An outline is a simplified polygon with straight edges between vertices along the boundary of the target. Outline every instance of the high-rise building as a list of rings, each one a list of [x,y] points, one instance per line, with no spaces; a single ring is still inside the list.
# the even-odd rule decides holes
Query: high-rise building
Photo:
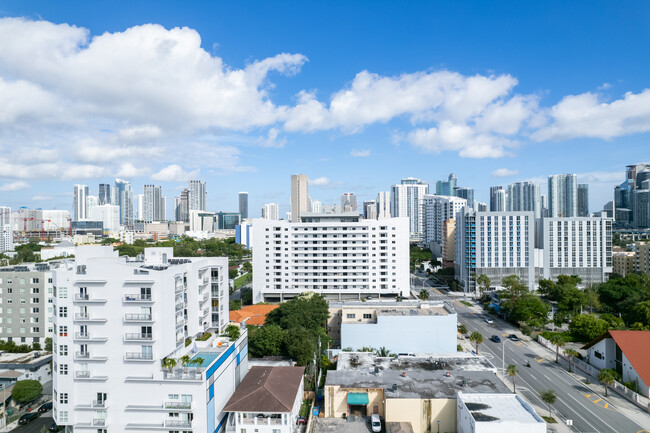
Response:
[[[86,215],[85,219],[91,219],[90,215],[93,208],[99,205],[99,200],[98,196],[88,195],[86,197],[86,208],[85,215]]]
[[[357,199],[356,195],[353,193],[344,193],[341,197],[341,212],[358,212]]]
[[[73,202],[73,221],[78,221],[86,219],[86,210],[87,208],[86,199],[89,194],[89,190],[88,185],[76,184],[74,185]]]
[[[466,187],[454,187],[452,195],[457,197],[464,198],[467,202],[467,206],[473,209],[475,205],[474,194],[474,189]]]
[[[457,179],[454,173],[451,173],[448,177],[448,181],[436,181],[436,195],[450,196],[454,196],[454,190],[457,186]]]
[[[99,192],[98,196],[99,200],[99,205],[112,204],[112,196],[111,185],[109,184],[99,184]]]
[[[262,212],[262,218],[272,220],[279,220],[279,205],[275,203],[268,203],[263,205]]]
[[[95,206],[91,211],[89,217],[90,221],[102,221],[104,234],[108,235],[119,232],[120,228],[120,212],[119,207],[115,205],[106,204]]]
[[[247,335],[245,326],[236,341],[222,336],[228,321],[228,258],[206,257],[174,258],[172,248],[146,248],[143,257],[126,260],[110,247],[77,247],[74,261],[55,270],[53,283],[56,288],[53,375],[53,413],[56,424],[76,431],[79,426],[86,426],[93,431],[183,431],[206,432],[220,431],[227,415],[222,409],[247,372]],[[170,359],[185,359],[189,358],[193,363],[175,367],[164,362]],[[193,344],[185,345],[188,338]]]
[[[253,297],[254,303],[270,300],[282,300],[296,296],[305,291],[312,291],[337,298],[346,297],[397,295],[406,296],[409,292],[408,218],[395,218],[378,220],[362,219],[358,215],[330,213],[305,215],[302,222],[297,223],[259,219],[253,221]],[[345,252],[333,254],[330,246],[334,242],[342,242],[343,248],[350,245]],[[340,238],[342,232],[346,234],[344,238]]]
[[[411,240],[421,241],[423,237],[424,227],[422,197],[429,192],[429,185],[420,179],[410,177],[402,179],[400,184],[392,186],[390,195],[391,201],[390,212],[392,217],[405,217],[409,218],[409,232]]]
[[[135,220],[139,221],[143,221],[144,215],[144,194],[136,194],[135,197],[135,210],[136,208],[135,216]]]
[[[164,213],[162,189],[161,186],[146,184],[148,185],[144,185],[143,204],[143,215],[137,216],[140,220],[145,222],[162,221],[164,220]]]
[[[375,200],[372,200],[368,201],[364,201],[363,204],[363,214],[365,219],[377,219],[377,204]]]
[[[243,219],[248,219],[249,215],[248,214],[248,192],[239,192],[239,212],[243,221]]]
[[[502,186],[491,186],[490,189],[490,211],[505,211],[505,192]],[[504,191],[503,193],[499,193],[499,191]]]
[[[181,222],[189,222],[189,196],[190,192],[189,189],[185,188],[181,192],[179,197],[175,198],[174,210],[175,212],[175,220]]]
[[[455,218],[447,219],[443,224],[442,251],[442,264],[444,268],[453,268],[455,260],[455,231],[456,229]]]
[[[589,210],[589,195],[588,184],[578,184],[577,189],[577,216],[582,217],[586,217],[590,215]]]
[[[426,244],[433,243],[437,246],[437,256],[441,256],[441,249],[444,237],[443,234],[443,226],[444,222],[455,217],[460,210],[468,205],[467,199],[453,196],[427,195],[423,195],[424,231],[424,237],[423,239]]]
[[[390,191],[382,191],[378,193],[376,203],[377,201],[377,218],[380,219],[390,218],[391,216],[390,205],[391,207],[390,195]]]
[[[300,222],[302,213],[309,212],[310,210],[308,188],[308,179],[307,175],[301,174],[291,175],[291,218],[292,222]]]
[[[130,184],[127,180],[115,179],[115,203],[113,204],[120,206],[120,225],[132,226],[134,221],[133,208],[134,201],[133,192]]]
[[[202,181],[198,180],[190,180],[189,185],[189,197],[188,210],[196,210],[203,211],[207,210],[207,198],[206,183]]]
[[[536,218],[541,218],[541,196],[539,183],[535,182],[526,181],[524,182],[515,182],[507,187],[506,200],[506,209],[504,210],[517,212],[522,211],[533,211]]]
[[[636,227],[633,209],[632,198],[632,194],[635,189],[643,189],[641,183],[645,180],[650,179],[650,164],[641,164],[628,165],[626,168],[626,177],[625,181],[615,188],[615,215],[616,223],[619,228],[625,228],[631,225]]]
[[[634,228],[650,228],[650,189],[633,189],[630,194],[631,216],[631,223]]]
[[[317,200],[311,200],[310,198],[310,203],[311,213],[315,213],[317,214],[322,213],[322,202]]]
[[[69,229],[71,220],[69,211],[65,210],[42,210],[43,220],[43,229],[46,231],[54,231],[58,230],[62,231],[66,231]]]
[[[548,182],[548,191],[549,213],[550,217],[577,217],[577,176],[574,174],[549,175]]]
[[[13,237],[12,216],[11,207],[0,206],[0,253],[13,250]]]

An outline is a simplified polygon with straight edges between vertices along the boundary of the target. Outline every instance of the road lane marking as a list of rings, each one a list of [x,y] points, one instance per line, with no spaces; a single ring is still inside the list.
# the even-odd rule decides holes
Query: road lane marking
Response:
[[[539,363],[543,362],[545,359],[545,358],[537,356],[538,357],[536,357],[533,359]]]
[[[598,406],[612,411],[618,412],[618,410],[609,407],[609,404],[602,398],[595,394],[585,394],[585,397]]]

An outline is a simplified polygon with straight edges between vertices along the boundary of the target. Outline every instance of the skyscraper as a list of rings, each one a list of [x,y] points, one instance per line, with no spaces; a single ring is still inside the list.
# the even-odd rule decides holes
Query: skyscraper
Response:
[[[239,212],[241,216],[242,220],[248,218],[248,192],[239,192]]]
[[[301,222],[301,213],[310,211],[308,188],[308,179],[307,175],[301,174],[291,175],[291,218],[292,222]]]
[[[182,222],[189,222],[189,197],[190,191],[186,188],[181,191],[180,196],[175,198],[174,205],[175,221]]]
[[[578,184],[577,194],[577,209],[578,215],[576,216],[582,217],[586,217],[590,215],[589,210],[589,195],[588,184]]]
[[[88,185],[76,184],[74,185],[73,202],[73,221],[80,221],[86,219],[86,198],[89,194],[89,190]]]
[[[377,219],[377,204],[375,200],[372,200],[368,201],[364,201],[363,204],[363,214],[365,219]]]
[[[355,193],[344,193],[341,197],[341,212],[358,212],[357,199]]]
[[[376,203],[377,201],[377,218],[380,219],[391,218],[390,203],[390,191],[382,191],[378,193]]]
[[[457,185],[457,179],[454,173],[451,173],[448,177],[448,181],[436,181],[436,195],[454,196],[454,190]]]
[[[467,206],[474,209],[474,189],[466,187],[454,187],[452,196],[463,198],[467,200]]]
[[[309,199],[310,203],[311,213],[313,213],[320,214],[322,211],[322,202],[317,200],[313,200]]]
[[[549,213],[549,217],[573,217],[577,216],[577,176],[574,174],[549,175],[548,182],[548,191]]]
[[[120,224],[130,226],[134,223],[133,206],[133,192],[130,184],[127,180],[115,179],[115,195],[116,203],[113,203],[120,207]]]
[[[112,200],[111,184],[99,184],[99,193],[98,197],[99,201],[99,205],[111,204]]]
[[[501,186],[493,186],[491,187],[490,188],[490,211],[501,211],[505,210],[505,206],[501,209],[499,209],[499,208],[501,204],[499,201],[501,198],[498,192],[499,191],[504,191],[503,187]]]
[[[541,198],[540,187],[537,182],[526,181],[524,182],[515,182],[507,187],[506,200],[506,206],[505,210],[514,212],[525,211],[533,211],[536,219],[541,217]]]
[[[198,180],[190,180],[189,185],[189,199],[188,210],[199,210],[203,211],[207,210],[207,200],[206,183],[202,181]]]
[[[279,208],[278,204],[274,203],[268,203],[263,205],[262,212],[262,218],[266,219],[275,220],[279,220]]]
[[[86,198],[86,212],[85,210],[86,219],[90,219],[91,217],[91,212],[93,208],[99,205],[99,200],[97,196],[89,195],[87,195]]]
[[[139,219],[145,222],[162,221],[164,218],[162,189],[161,186],[153,185],[144,185],[143,209],[143,215],[139,215]]]
[[[409,177],[402,179],[400,184],[392,186],[391,193],[391,217],[409,217],[409,228],[410,238],[414,240],[422,240],[424,228],[422,199],[425,194],[428,194],[429,186],[426,182],[416,178]]]

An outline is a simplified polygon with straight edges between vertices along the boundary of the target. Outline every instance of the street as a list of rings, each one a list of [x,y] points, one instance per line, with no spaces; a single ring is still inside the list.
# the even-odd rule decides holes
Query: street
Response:
[[[515,364],[519,372],[516,376],[517,391],[538,406],[547,407],[540,397],[540,392],[552,388],[557,394],[557,400],[552,409],[562,418],[558,422],[573,421],[572,431],[583,433],[646,433],[647,426],[642,427],[630,419],[605,399],[567,373],[566,364],[557,364],[540,356],[530,347],[536,342],[512,342],[505,337],[510,334],[522,335],[515,327],[496,317],[463,304],[462,297],[448,295],[443,291],[429,288],[431,299],[450,301],[458,314],[458,322],[466,325],[470,333],[477,330],[484,336],[484,343],[479,345],[479,354],[487,356],[497,368],[501,369],[502,365]],[[501,337],[501,343],[496,343],[490,340],[492,334]],[[490,325],[483,320],[487,317],[494,319],[494,324]],[[502,354],[505,350],[505,362],[502,362]],[[532,365],[529,369],[526,365],[527,361]]]
[[[12,432],[21,433],[40,433],[44,426],[46,430],[48,429],[53,422],[53,419],[50,412],[40,417],[34,421],[28,424],[16,427]]]

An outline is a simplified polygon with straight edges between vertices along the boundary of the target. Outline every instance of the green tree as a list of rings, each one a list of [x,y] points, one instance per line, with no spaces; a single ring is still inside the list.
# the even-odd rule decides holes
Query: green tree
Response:
[[[561,294],[558,303],[558,308],[562,311],[570,312],[573,317],[576,313],[588,304],[588,296],[586,293],[575,286],[567,285],[563,285]]]
[[[225,328],[225,332],[232,341],[238,339],[241,334],[240,328],[234,324],[230,324]]]
[[[526,287],[518,276],[514,275],[503,277],[502,282],[502,286],[504,286],[506,291],[505,295],[512,300],[516,301],[519,297],[528,292],[528,288]]]
[[[421,300],[428,300],[430,295],[429,296],[429,292],[425,289],[421,289],[418,296]]]
[[[559,363],[559,351],[560,347],[564,347],[566,343],[565,339],[559,334],[552,334],[549,340],[552,344],[556,346],[556,363]]]
[[[306,292],[291,300],[280,304],[280,306],[267,314],[266,324],[276,324],[286,330],[298,328],[302,327],[315,333],[322,331],[327,319],[329,316],[329,306],[327,302],[323,297],[312,292]]]
[[[650,326],[650,300],[637,303],[631,310],[628,315],[629,322],[639,322],[646,326]]]
[[[272,324],[265,324],[265,325],[251,333],[249,333],[249,349],[253,357],[275,356],[283,355],[283,345],[286,332],[280,326]]]
[[[589,314],[582,314],[574,317],[569,326],[570,332],[576,337],[585,341],[593,340],[607,331],[608,325],[606,321]]]
[[[179,360],[184,369],[187,374],[187,368],[190,363],[191,359],[189,355],[186,354],[179,358]]]
[[[527,293],[515,298],[511,298],[503,301],[501,306],[508,319],[514,322],[523,322],[535,327],[542,327],[548,320],[548,313],[550,308],[548,304],[532,293]]]
[[[380,347],[380,348],[375,350],[374,352],[376,356],[381,357],[389,357],[394,356],[388,349],[384,347]]]
[[[247,261],[242,264],[242,271],[245,273],[251,272],[253,271],[252,264],[249,262]]]
[[[614,314],[606,313],[600,315],[600,319],[605,320],[607,323],[608,330],[625,330],[626,328],[625,323],[622,318],[612,315]]]
[[[47,337],[46,339],[45,337],[45,351],[50,352],[52,352],[53,341],[51,337]]]
[[[43,388],[41,384],[36,380],[22,380],[15,383],[12,390],[11,396],[13,400],[20,404],[28,403],[34,400],[40,396]]]
[[[229,272],[229,279],[233,279],[237,277],[238,275],[238,270],[236,269],[230,269]]]
[[[197,356],[189,361],[189,365],[191,366],[195,366],[200,367],[204,362],[205,361],[204,358]]]
[[[468,330],[465,324],[460,324],[457,329],[458,329],[458,332],[463,335],[468,333]]]
[[[301,366],[305,366],[314,359],[314,357],[316,350],[316,344],[312,335],[306,328],[294,328],[287,331],[284,342],[287,354]]]
[[[564,351],[568,358],[569,362],[569,367],[568,371],[571,372],[572,372],[572,362],[573,358],[578,356],[579,353],[574,349],[570,348],[565,348]]]
[[[165,358],[162,363],[163,368],[165,368],[169,370],[169,372],[172,372],[175,367],[177,366],[178,362],[176,359],[172,358]]]
[[[616,374],[614,370],[610,369],[601,369],[598,375],[598,380],[605,385],[605,397],[609,396],[608,395],[608,386],[612,386],[616,379]]]
[[[515,379],[518,372],[518,371],[515,364],[509,364],[506,368],[506,373],[512,378],[513,386],[513,390],[515,394],[516,392],[516,386]]]
[[[476,283],[477,283],[479,288],[479,292],[482,294],[483,292],[488,290],[491,285],[491,281],[489,277],[484,274],[480,274],[476,279]]]
[[[238,300],[230,300],[229,303],[229,311],[233,311],[241,309],[242,305],[241,304],[241,300],[237,299]]]
[[[555,391],[551,390],[545,390],[540,393],[540,397],[543,402],[547,404],[547,406],[549,413],[549,418],[551,415],[551,406],[555,403],[557,399],[557,395]]]
[[[484,339],[481,333],[477,331],[473,331],[469,338],[471,340],[470,341],[475,343],[476,351],[477,356],[479,353],[479,346],[482,342],[483,344]]]

